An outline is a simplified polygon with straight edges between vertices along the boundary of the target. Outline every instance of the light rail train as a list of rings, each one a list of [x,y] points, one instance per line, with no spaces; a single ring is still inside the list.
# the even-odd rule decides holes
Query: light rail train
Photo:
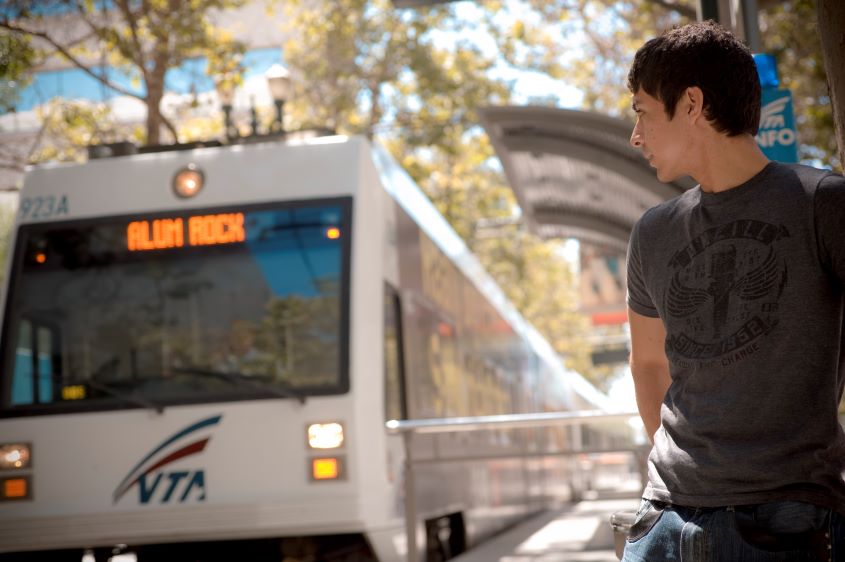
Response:
[[[41,165],[28,171],[22,191],[7,274],[0,352],[0,560],[79,561],[85,552],[99,561],[125,550],[142,562],[163,560],[392,561],[406,558],[402,440],[385,432],[385,421],[604,408],[604,397],[576,373],[566,370],[548,344],[519,316],[475,258],[403,170],[384,151],[361,138],[328,136],[93,158],[84,164]],[[613,436],[558,427],[415,437],[415,454],[516,455],[512,458],[425,464],[415,474],[421,560],[444,560],[543,506],[550,497],[577,495],[580,486],[573,457],[520,457],[526,451],[569,449]]]

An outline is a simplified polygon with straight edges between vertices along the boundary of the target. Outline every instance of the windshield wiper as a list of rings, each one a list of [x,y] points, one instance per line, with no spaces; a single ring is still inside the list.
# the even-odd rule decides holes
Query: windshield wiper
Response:
[[[139,395],[137,392],[129,393],[105,383],[95,380],[108,371],[116,370],[120,363],[120,359],[116,355],[102,364],[94,371],[89,379],[85,381],[85,384],[96,390],[100,391],[130,403],[153,410],[160,414],[164,413],[164,406],[154,403]]]
[[[296,399],[299,403],[304,405],[306,401],[306,396],[288,388],[283,388],[258,380],[251,376],[237,372],[223,372],[194,367],[187,367],[185,368],[173,368],[172,371],[177,373],[224,379],[233,384],[253,388],[261,391],[265,394],[283,398],[291,398]]]
[[[137,393],[129,393],[116,388],[101,382],[90,379],[84,383],[90,387],[130,403],[146,408],[155,410],[159,414],[164,413],[164,406],[155,403],[144,398]]]

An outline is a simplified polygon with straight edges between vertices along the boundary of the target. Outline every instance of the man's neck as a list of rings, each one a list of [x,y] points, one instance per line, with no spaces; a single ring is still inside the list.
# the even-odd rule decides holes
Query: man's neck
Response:
[[[750,135],[741,135],[734,137],[726,137],[720,133],[703,143],[700,164],[691,174],[705,192],[716,193],[728,190],[741,185],[752,178],[765,168],[769,161],[759,148],[754,138]]]

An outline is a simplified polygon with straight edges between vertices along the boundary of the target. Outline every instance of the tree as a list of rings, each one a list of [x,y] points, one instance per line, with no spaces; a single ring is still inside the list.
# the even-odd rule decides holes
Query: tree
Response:
[[[581,335],[586,332],[586,319],[578,314],[572,271],[556,251],[557,242],[542,242],[526,232],[513,219],[515,199],[495,161],[495,155],[486,135],[478,125],[477,108],[487,105],[509,103],[512,83],[490,75],[498,63],[498,53],[487,53],[465,36],[470,23],[457,18],[449,5],[416,11],[394,11],[387,0],[319,0],[286,3],[287,41],[283,49],[292,74],[297,77],[300,99],[293,98],[290,119],[292,126],[327,126],[344,133],[359,133],[378,138],[424,190],[525,317],[565,356],[570,367],[587,372],[589,357]],[[505,223],[498,233],[484,226],[492,221]],[[456,39],[444,40],[444,34]]]
[[[20,90],[27,85],[31,78],[29,72],[35,61],[35,52],[29,39],[4,31],[0,31],[0,112],[14,111]]]
[[[6,264],[11,250],[11,235],[15,217],[15,208],[4,204],[0,204],[0,288],[5,285]]]
[[[493,12],[486,19],[491,33],[497,38],[501,51],[510,63],[521,68],[532,68],[566,80],[584,92],[583,107],[616,116],[625,116],[630,99],[625,84],[628,67],[636,49],[647,40],[667,28],[696,20],[696,0],[528,0],[533,9],[513,21],[498,20]],[[842,164],[834,142],[834,109],[845,113],[845,104],[833,101],[838,88],[840,101],[845,98],[845,41],[840,34],[844,24],[843,3],[837,0],[759,0],[759,14],[763,51],[775,54],[784,86],[793,91],[802,159],[834,167]],[[839,122],[845,122],[845,114],[841,114]]]
[[[621,117],[630,105],[630,96],[626,87],[627,72],[634,53],[639,46],[665,29],[696,20],[695,0],[527,0],[532,10],[512,23],[507,23],[493,14],[487,18],[490,33],[497,38],[501,51],[510,64],[519,68],[534,69],[566,81],[584,92],[583,108]]]
[[[818,20],[825,66],[828,79],[830,104],[833,109],[833,118],[838,146],[838,152],[840,166],[845,166],[845,35],[843,31],[845,27],[845,4],[838,0],[818,0]]]
[[[763,42],[763,51],[774,54],[778,64],[781,84],[792,91],[799,141],[799,156],[802,160],[817,161],[827,166],[836,167],[840,161],[837,155],[832,106],[827,84],[820,35],[817,31],[815,0],[790,0],[785,2],[772,2],[761,5],[759,20]]]
[[[18,0],[4,0],[0,5],[0,28],[20,41],[31,41],[33,46],[37,44],[42,57],[57,56],[83,71],[113,91],[142,101],[147,109],[145,137],[147,144],[154,145],[161,142],[161,126],[166,127],[174,141],[179,141],[177,127],[161,110],[167,70],[178,66],[190,57],[207,56],[209,76],[239,75],[238,57],[244,52],[244,45],[234,40],[230,33],[212,25],[210,18],[211,11],[236,8],[247,0],[196,0],[189,2],[171,2],[164,0],[115,0],[107,10],[89,0],[53,0],[40,3],[36,11],[29,2]],[[122,72],[138,83],[137,87],[127,88],[117,84],[92,56],[93,52],[104,53],[111,68]],[[49,17],[67,16],[67,26],[48,26]]]
[[[30,68],[34,64],[35,52],[28,39],[5,31],[0,30],[0,114],[15,111],[17,105],[20,92],[31,80]],[[13,143],[4,143],[0,148],[0,169],[20,170],[24,169],[19,147],[12,146]]]

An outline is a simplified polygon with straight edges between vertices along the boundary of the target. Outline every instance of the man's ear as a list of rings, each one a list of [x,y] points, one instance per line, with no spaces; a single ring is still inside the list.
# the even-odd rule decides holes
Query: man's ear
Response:
[[[693,122],[703,115],[703,91],[698,87],[688,87],[685,91],[681,98],[681,102],[683,111],[682,113],[688,116]]]

